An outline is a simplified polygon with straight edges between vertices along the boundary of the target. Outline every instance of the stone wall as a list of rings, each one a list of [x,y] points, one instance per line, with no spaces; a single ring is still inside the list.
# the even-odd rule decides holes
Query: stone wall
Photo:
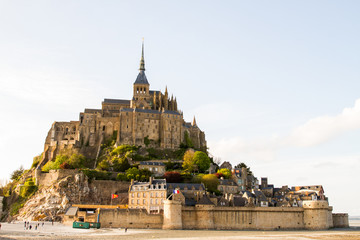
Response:
[[[303,208],[280,208],[258,207],[225,207],[203,206],[198,206],[196,207],[183,207],[182,212],[182,217],[183,229],[207,229],[230,230],[241,230],[245,229],[252,230],[263,230],[286,229],[304,229],[303,216]],[[212,207],[212,210],[207,208]]]
[[[0,196],[0,218],[1,218],[3,207],[3,201],[4,197],[2,196]]]
[[[346,213],[339,213],[335,214],[332,214],[333,222],[333,227],[336,228],[347,228],[349,227],[349,223],[348,214]]]
[[[115,205],[124,204],[128,204],[128,194],[130,183],[130,182],[113,181],[109,180],[93,180],[89,183],[89,187],[94,194],[96,194],[96,196],[97,202],[91,202],[89,203],[96,204],[110,204]],[[116,194],[120,196],[119,197],[115,199],[111,200],[111,196],[112,194]]]
[[[64,169],[50,170],[49,173],[43,172],[40,171],[42,170],[37,169],[35,173],[36,183],[37,185],[47,187],[53,185],[54,183],[55,182],[65,177],[69,176],[73,176],[78,173],[79,173],[79,171],[74,169]]]
[[[148,214],[146,210],[136,209],[118,209],[114,210],[110,209],[100,209],[100,221],[102,227],[113,227],[122,228],[126,227],[131,228],[144,228],[161,229],[163,224],[163,214]]]
[[[245,229],[252,230],[264,230],[287,229],[311,229],[313,230],[328,229],[333,226],[331,211],[333,207],[329,207],[326,201],[306,201],[306,205],[304,208],[300,207],[216,207],[212,205],[197,205],[194,207],[182,207],[181,212],[176,206],[165,202],[164,213],[164,222],[167,229],[178,229],[180,224],[175,220],[173,227],[169,221],[166,221],[166,216],[177,216],[181,215],[182,223],[182,229],[207,229],[230,230],[241,230]]]

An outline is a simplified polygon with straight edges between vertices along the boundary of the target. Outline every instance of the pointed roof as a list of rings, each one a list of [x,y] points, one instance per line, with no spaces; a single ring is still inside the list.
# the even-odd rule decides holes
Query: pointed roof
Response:
[[[146,77],[145,73],[145,69],[144,52],[144,41],[142,44],[142,54],[140,62],[140,67],[139,69],[140,71],[137,77],[135,82],[133,83],[136,84],[146,84],[150,85],[149,84]]]
[[[194,115],[192,126],[197,126],[196,119]]]
[[[206,194],[197,202],[197,205],[214,205],[214,203],[208,198]]]

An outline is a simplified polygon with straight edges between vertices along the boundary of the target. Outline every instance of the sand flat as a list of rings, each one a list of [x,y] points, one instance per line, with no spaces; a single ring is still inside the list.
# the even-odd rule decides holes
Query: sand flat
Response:
[[[166,230],[144,229],[130,229],[125,233],[124,229],[113,228],[93,229],[73,229],[72,227],[57,223],[53,225],[50,223],[45,223],[44,227],[39,226],[38,230],[24,230],[24,223],[18,222],[16,223],[2,223],[2,227],[0,231],[0,239],[60,239],[134,239],[166,239],[181,240],[188,239],[197,240],[222,239],[226,240],[239,239],[245,239],[253,240],[266,239],[274,240],[281,239],[292,240],[296,239],[305,240],[311,240],[318,239],[324,240],[347,239],[351,240],[360,239],[360,227],[353,227],[346,229],[333,229],[326,231],[247,231],[193,230]]]

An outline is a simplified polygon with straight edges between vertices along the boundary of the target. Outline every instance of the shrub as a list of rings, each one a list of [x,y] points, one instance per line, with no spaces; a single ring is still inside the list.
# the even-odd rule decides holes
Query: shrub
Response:
[[[219,181],[217,177],[213,174],[207,174],[202,177],[201,181],[206,187],[208,191],[213,192],[217,191],[217,186],[219,185]]]
[[[229,179],[232,175],[231,171],[230,170],[226,168],[221,168],[223,169],[219,169],[217,172],[218,175],[219,173],[219,176],[217,176],[218,178],[223,177],[226,179]]]
[[[125,174],[121,173],[119,173],[116,178],[116,180],[123,181],[127,181],[127,178]]]
[[[111,173],[109,172],[96,170],[88,169],[84,169],[80,170],[90,179],[99,180],[111,180]]]
[[[20,196],[25,199],[26,199],[32,195],[33,193],[37,191],[37,185],[36,187],[35,183],[31,177],[30,179],[26,180],[26,181],[22,187],[20,189]]]
[[[33,162],[31,168],[36,168],[39,163],[40,162],[42,158],[42,154],[39,155],[33,158]]]

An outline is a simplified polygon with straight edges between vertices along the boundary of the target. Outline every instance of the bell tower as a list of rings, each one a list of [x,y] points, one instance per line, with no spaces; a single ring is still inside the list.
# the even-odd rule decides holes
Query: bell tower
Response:
[[[142,108],[149,109],[151,108],[150,103],[152,99],[149,92],[149,87],[150,85],[147,80],[145,73],[144,49],[144,41],[142,44],[142,53],[140,63],[139,73],[133,85],[133,98],[131,102],[131,107],[134,108]]]

